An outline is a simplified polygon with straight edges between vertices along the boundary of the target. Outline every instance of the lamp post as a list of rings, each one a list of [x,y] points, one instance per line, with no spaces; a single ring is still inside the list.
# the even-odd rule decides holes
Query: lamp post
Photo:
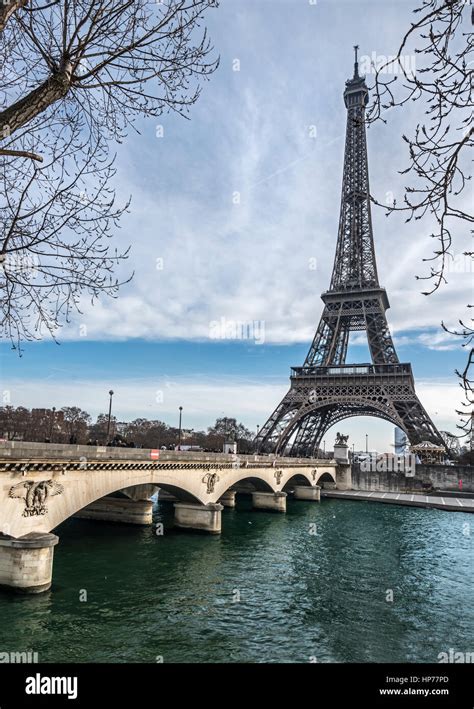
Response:
[[[50,424],[50,428],[49,439],[51,443],[52,441],[53,430],[55,415],[56,407],[53,406],[52,409]]]
[[[226,416],[224,418],[224,438],[223,447],[223,451],[224,453],[226,448],[227,434],[227,428],[228,420]]]
[[[366,438],[366,453],[368,453],[368,434],[365,434]]]
[[[259,434],[260,427],[258,423],[256,427],[257,431],[256,436],[257,441],[256,444],[255,453],[258,454],[259,444],[258,438]]]
[[[325,452],[326,454],[325,447],[325,440],[323,440],[323,458],[325,458]]]
[[[112,399],[114,392],[113,390],[109,390],[109,398],[110,396],[109,403],[108,421],[107,425],[106,444],[108,445],[110,441],[110,433],[111,421],[112,403]]]
[[[181,450],[181,446],[182,426],[182,413],[183,407],[179,405],[179,429],[178,448],[179,452]]]
[[[470,424],[469,445],[469,449],[471,453],[472,453],[474,445],[474,432],[473,428],[474,422],[474,410],[472,411],[471,412]]]

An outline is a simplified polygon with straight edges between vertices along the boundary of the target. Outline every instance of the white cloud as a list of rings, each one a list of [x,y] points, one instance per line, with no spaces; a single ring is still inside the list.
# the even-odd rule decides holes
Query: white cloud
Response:
[[[133,195],[131,214],[123,220],[120,243],[133,243],[129,267],[136,275],[117,300],[104,300],[92,308],[86,300],[82,304],[83,314],[61,333],[61,339],[78,339],[80,324],[86,325],[89,338],[207,339],[212,320],[265,321],[266,342],[310,342],[323,308],[319,296],[329,285],[337,233],[346,112],[341,98],[345,80],[352,72],[352,44],[356,35],[363,53],[391,53],[410,17],[409,5],[370,3],[370,12],[360,12],[360,3],[328,3],[296,8],[286,1],[273,5],[268,22],[269,5],[234,2],[209,15],[210,31],[221,57],[221,66],[192,110],[190,123],[173,116],[163,118],[165,138],[156,139],[154,121],[143,121],[140,136],[131,136],[120,148],[118,156],[119,192]],[[438,328],[442,318],[450,325],[462,315],[472,289],[472,271],[450,273],[449,283],[429,298],[419,294],[427,285],[414,277],[427,272],[421,258],[430,256],[433,243],[428,237],[432,225],[428,222],[405,224],[403,214],[386,218],[381,209],[373,208],[373,220],[380,279],[393,303],[388,315],[395,336],[414,330],[427,330],[421,345],[430,346],[430,328]],[[379,198],[389,191],[400,198],[406,179],[396,172],[407,165],[407,153],[400,134],[412,130],[423,108],[414,104],[401,111],[390,113],[388,125],[373,125],[368,134],[372,192]],[[241,71],[232,72],[232,60],[237,57],[241,62]],[[309,127],[316,126],[317,139],[310,138]],[[455,249],[462,252],[462,239],[457,238]],[[163,270],[157,270],[157,259],[162,259]],[[239,191],[240,203],[234,203]]]

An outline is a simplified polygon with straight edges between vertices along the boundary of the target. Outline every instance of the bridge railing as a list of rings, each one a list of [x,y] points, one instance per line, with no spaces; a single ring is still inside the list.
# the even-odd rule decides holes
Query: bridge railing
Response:
[[[64,461],[128,461],[143,462],[147,461],[168,462],[200,462],[220,464],[239,461],[241,465],[247,462],[259,463],[266,466],[283,464],[299,465],[332,464],[331,460],[319,460],[315,458],[301,458],[259,454],[230,454],[218,453],[137,448],[50,443],[43,443],[19,441],[5,441],[0,443],[0,460],[5,461]]]

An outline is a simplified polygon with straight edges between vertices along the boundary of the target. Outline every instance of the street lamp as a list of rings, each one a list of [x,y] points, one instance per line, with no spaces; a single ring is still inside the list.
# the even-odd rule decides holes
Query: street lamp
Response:
[[[226,448],[227,434],[227,429],[228,419],[225,415],[224,420],[224,438],[223,447],[223,451],[224,453]]]
[[[106,443],[108,446],[109,442],[110,432],[111,422],[112,400],[112,399],[114,392],[113,390],[109,390],[109,406],[108,419],[107,428]]]
[[[323,458],[325,458],[325,440],[323,440]]]
[[[368,453],[368,434],[365,434],[366,438],[366,453]]]
[[[179,405],[179,431],[178,448],[179,452],[181,450],[181,446],[182,426],[182,413],[183,407]]]
[[[472,412],[471,410],[470,426],[469,443],[469,447],[471,454],[474,446],[474,432],[473,428],[474,420],[474,410]]]
[[[50,430],[49,439],[51,443],[52,441],[52,439],[54,422],[56,407],[52,406],[52,411],[50,425]]]

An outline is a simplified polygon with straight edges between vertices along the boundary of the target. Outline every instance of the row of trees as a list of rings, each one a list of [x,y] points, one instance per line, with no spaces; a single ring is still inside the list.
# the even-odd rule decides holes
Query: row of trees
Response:
[[[96,443],[103,445],[114,440],[123,444],[146,448],[175,448],[179,441],[179,429],[168,425],[162,421],[139,418],[129,422],[120,422],[112,415],[108,436],[108,415],[103,413],[98,415],[94,424],[90,415],[78,407],[64,407],[60,409],[28,409],[24,407],[0,406],[0,437],[9,440],[22,440],[36,442],[46,442],[67,443],[73,441],[80,444]],[[255,434],[234,418],[221,416],[207,431],[181,430],[181,442],[183,446],[198,446],[206,451],[221,452],[225,441],[237,441],[239,453],[251,453],[256,451],[253,441]],[[442,430],[441,434],[453,460],[463,464],[474,465],[474,452],[470,446],[461,446],[458,437],[454,434]],[[326,453],[319,449],[318,457],[325,457]]]
[[[130,422],[120,422],[112,415],[108,437],[108,414],[99,414],[94,424],[90,415],[78,407],[64,407],[59,410],[53,409],[28,409],[24,407],[0,406],[0,436],[8,440],[20,440],[42,442],[48,441],[62,443],[73,441],[82,444],[93,443],[106,444],[114,439],[129,445],[146,448],[176,447],[179,440],[179,430],[161,421],[138,418]],[[205,431],[183,430],[181,440],[182,446],[199,446],[205,450],[214,451],[221,451],[225,440],[237,441],[240,453],[252,452],[254,434],[234,418],[224,417],[217,419],[214,425]]]

